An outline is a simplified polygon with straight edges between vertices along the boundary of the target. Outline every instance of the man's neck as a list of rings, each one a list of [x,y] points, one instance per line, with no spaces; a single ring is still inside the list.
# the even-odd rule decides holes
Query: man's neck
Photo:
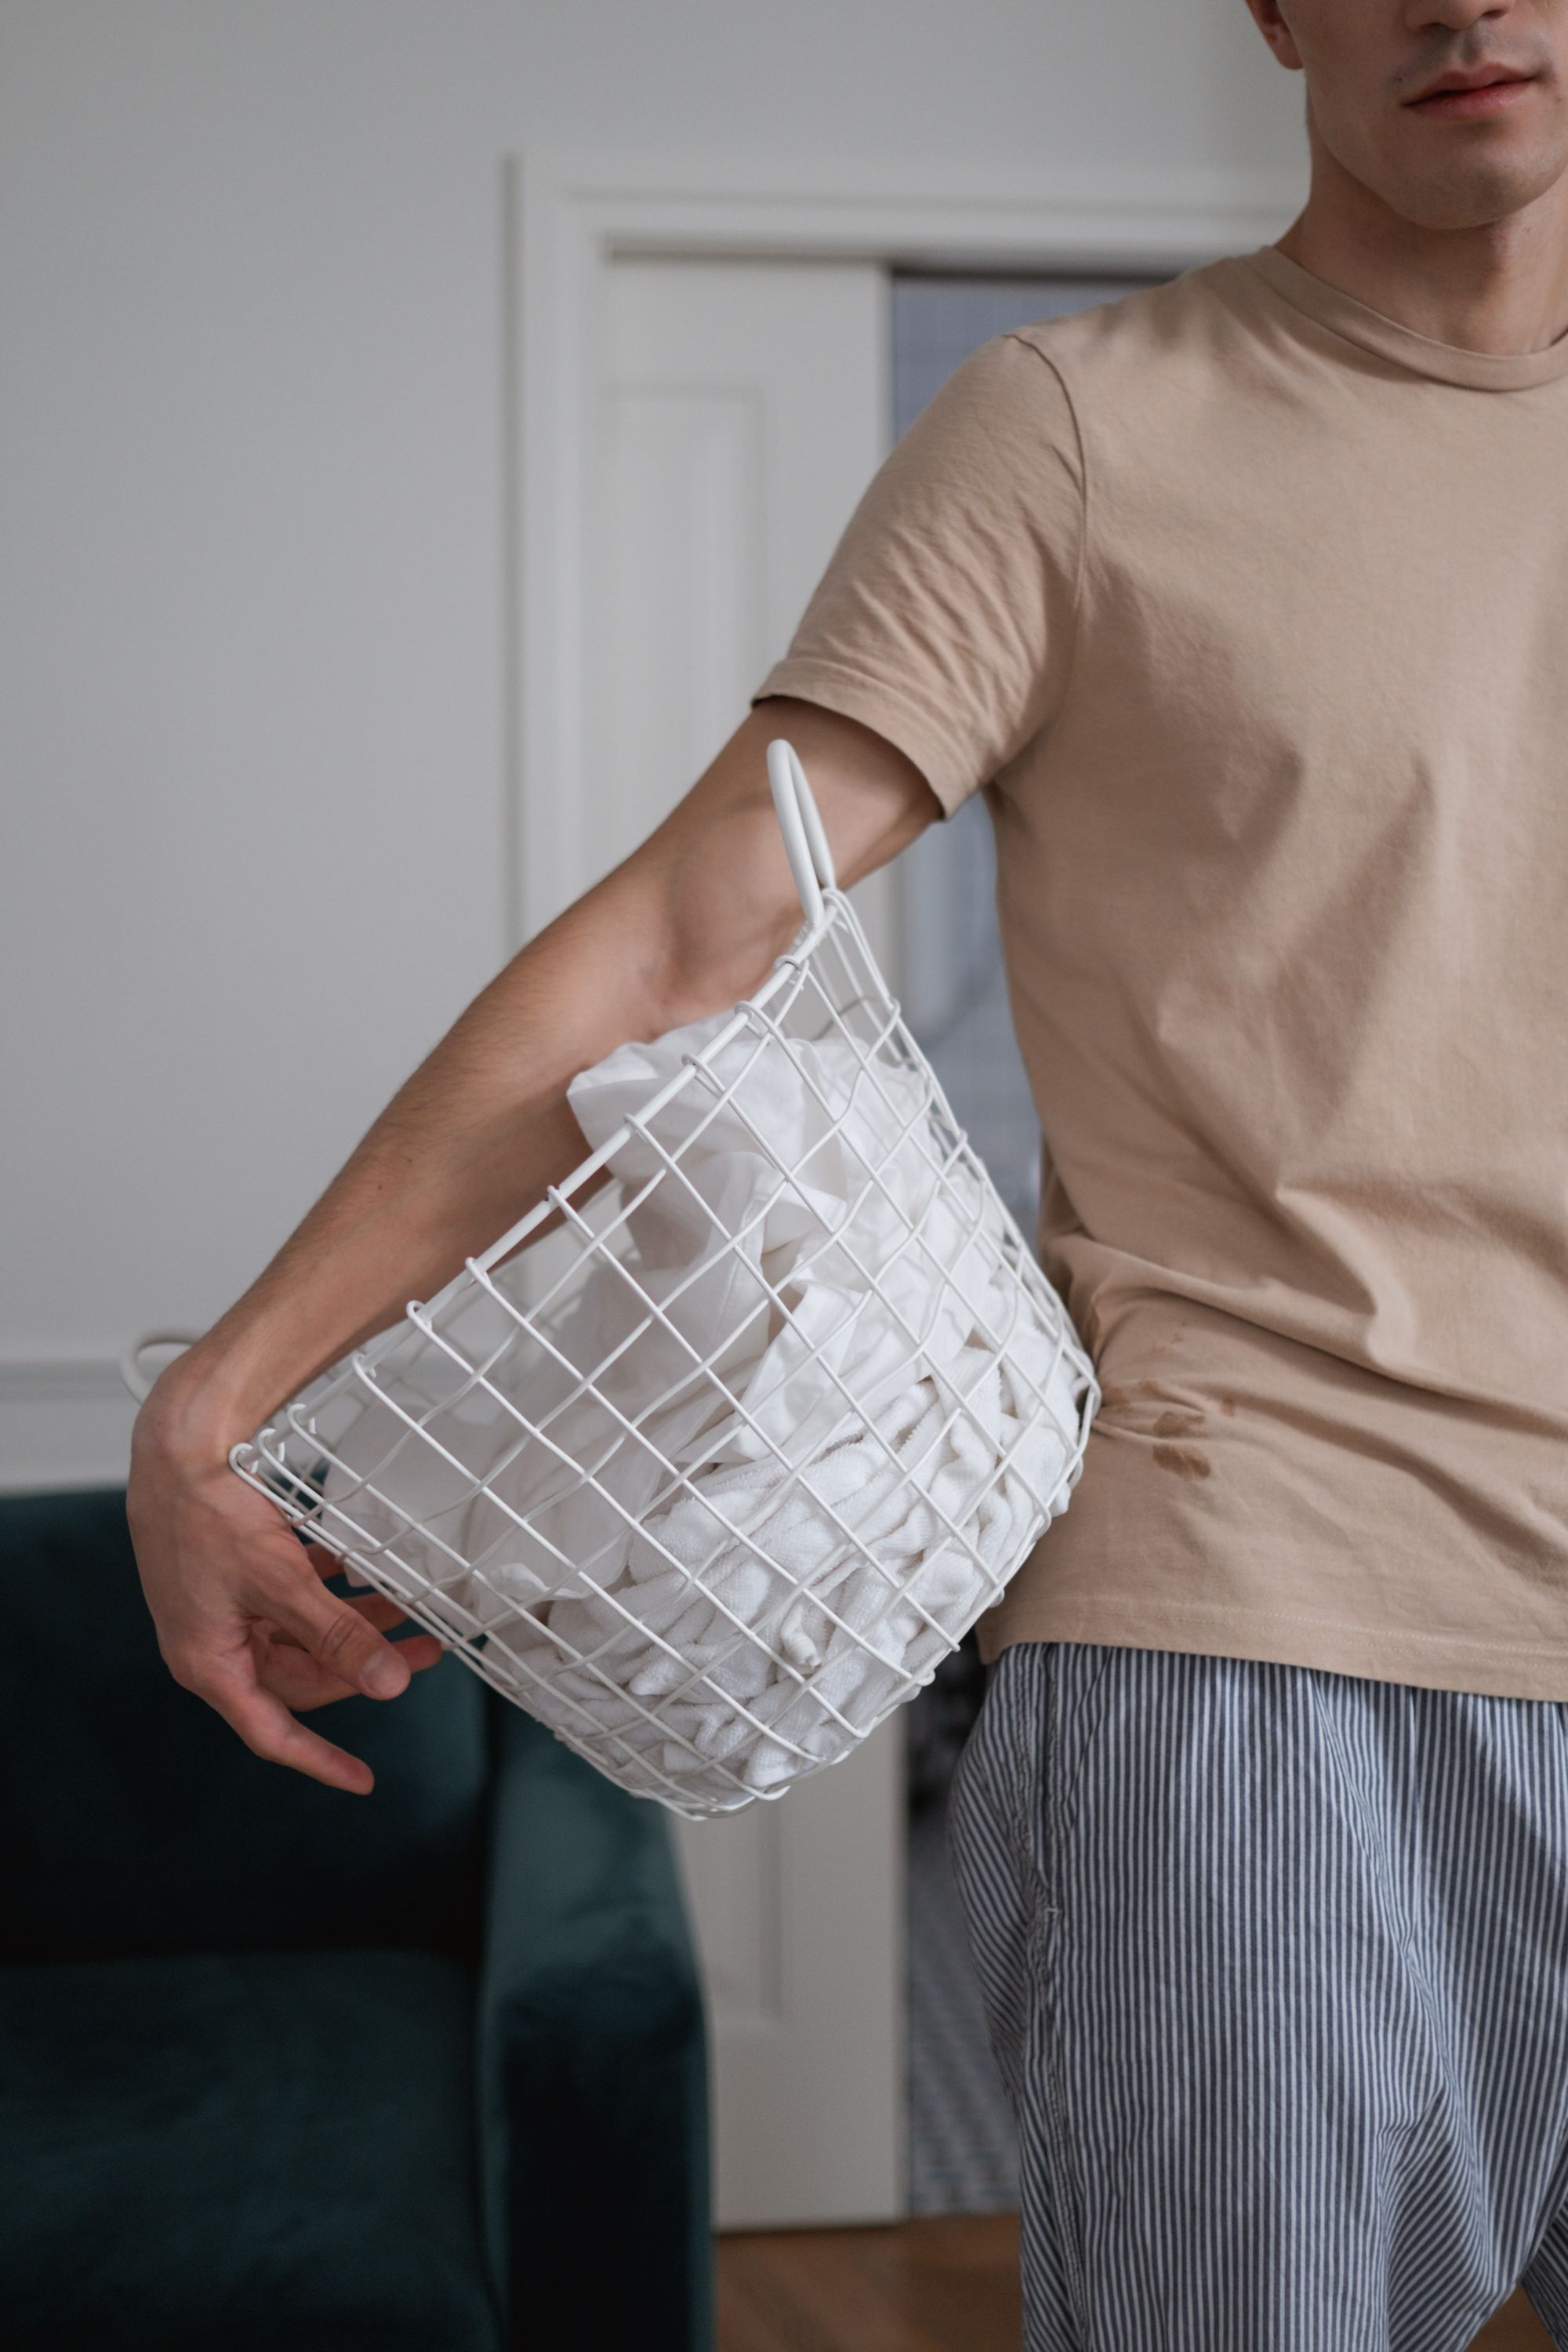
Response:
[[[1568,331],[1568,191],[1560,184],[1525,210],[1479,229],[1430,229],[1405,220],[1339,166],[1314,141],[1311,191],[1304,211],[1279,243],[1279,249],[1305,269],[1384,316],[1430,339],[1479,352],[1516,353],[1544,349]]]

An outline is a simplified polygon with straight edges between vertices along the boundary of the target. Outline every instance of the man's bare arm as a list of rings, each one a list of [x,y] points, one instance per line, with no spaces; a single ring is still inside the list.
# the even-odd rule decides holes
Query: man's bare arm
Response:
[[[941,812],[933,794],[908,759],[870,730],[813,705],[775,699],[752,713],[688,795],[632,856],[582,898],[506,966],[408,1080],[258,1280],[158,1382],[136,1423],[128,1508],[144,1588],[170,1670],[216,1707],[256,1752],[348,1790],[368,1790],[369,1769],[297,1720],[297,1713],[357,1691],[393,1697],[439,1652],[430,1636],[387,1642],[399,1612],[380,1598],[342,1601],[324,1590],[325,1555],[308,1556],[274,1508],[227,1469],[227,1450],[312,1375],[437,1289],[574,1166],[587,1149],[565,1098],[568,1080],[616,1046],[721,1009],[756,985],[799,924],[799,907],[767,791],[765,743],[787,733],[805,761],[845,885],[888,861]]]

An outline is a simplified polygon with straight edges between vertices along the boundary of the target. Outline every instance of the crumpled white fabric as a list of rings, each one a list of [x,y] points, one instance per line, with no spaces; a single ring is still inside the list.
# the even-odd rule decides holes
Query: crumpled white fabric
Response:
[[[1009,1577],[1071,1490],[1088,1367],[1065,1313],[1036,1268],[1026,1287],[1004,1256],[1002,1221],[990,1191],[962,1162],[946,1169],[919,1070],[862,1054],[837,1034],[812,1040],[750,1031],[731,1042],[609,1160],[631,1206],[624,1266],[600,1256],[549,1331],[555,1356],[517,1338],[511,1318],[480,1289],[448,1335],[542,1433],[530,1436],[482,1390],[462,1394],[460,1368],[416,1335],[377,1369],[377,1383],[408,1410],[449,1397],[431,1428],[456,1460],[447,1462],[374,1402],[339,1441],[324,1494],[386,1549],[376,1562],[381,1581],[437,1603],[456,1632],[484,1628],[491,1669],[510,1667],[523,1703],[622,1781],[693,1810],[725,1810],[842,1754],[931,1672]],[[570,1102],[595,1150],[730,1022],[727,1013],[616,1052],[572,1082]],[[492,1278],[515,1296],[526,1252]],[[351,1494],[351,1473],[371,1473],[374,1495]]]

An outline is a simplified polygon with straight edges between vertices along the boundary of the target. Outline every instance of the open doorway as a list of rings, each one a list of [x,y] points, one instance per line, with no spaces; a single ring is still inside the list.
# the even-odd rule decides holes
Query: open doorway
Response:
[[[984,1695],[984,1674],[973,1634],[908,1709],[907,1983],[910,2210],[916,2215],[1007,2210],[1017,2203],[1016,2154],[1012,2122],[986,2042],[982,2007],[945,1848],[946,1804],[952,1769]],[[1032,1236],[1038,1210],[1042,1137],[1015,1039],[995,923],[994,839],[987,809],[976,796],[950,823],[930,828],[900,860],[905,938],[922,941],[921,959],[904,958],[901,1001],[910,1026],[932,1061],[957,1117],[1026,1235]],[[900,435],[969,352],[1009,329],[1107,301],[1151,279],[898,273],[892,283],[893,428]]]

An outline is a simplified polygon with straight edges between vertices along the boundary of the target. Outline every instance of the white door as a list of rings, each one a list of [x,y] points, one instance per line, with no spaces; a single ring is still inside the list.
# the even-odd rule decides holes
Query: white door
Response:
[[[611,271],[593,471],[599,489],[590,562],[586,740],[592,803],[587,831],[601,872],[627,853],[685,791],[744,713],[750,693],[786,640],[859,493],[886,450],[890,414],[886,278],[872,267],[624,259]],[[730,2227],[892,2219],[903,2200],[902,1726],[896,1717],[855,1758],[731,1820],[681,1827],[680,1844],[705,1969],[714,2049],[718,2222]],[[862,918],[896,978],[895,894],[886,872],[856,893]]]

